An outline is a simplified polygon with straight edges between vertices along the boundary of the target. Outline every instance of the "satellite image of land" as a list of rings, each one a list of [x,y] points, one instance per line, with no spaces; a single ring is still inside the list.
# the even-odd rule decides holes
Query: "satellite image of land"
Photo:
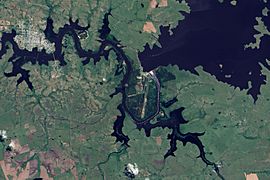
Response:
[[[240,180],[270,180],[270,11],[270,0],[0,0],[0,180]]]

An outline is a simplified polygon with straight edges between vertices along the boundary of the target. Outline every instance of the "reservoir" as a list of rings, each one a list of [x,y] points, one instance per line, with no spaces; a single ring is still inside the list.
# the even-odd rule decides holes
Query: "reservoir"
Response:
[[[258,33],[253,26],[257,24],[256,17],[261,17],[267,27],[270,27],[270,17],[262,17],[262,10],[267,4],[261,1],[238,0],[236,6],[231,5],[229,1],[222,3],[212,0],[190,0],[191,14],[185,14],[185,20],[179,22],[178,27],[172,30],[173,34],[169,34],[169,27],[160,27],[161,33],[159,37],[159,41],[163,48],[155,46],[151,50],[147,44],[144,51],[139,53],[139,58],[145,71],[149,71],[161,66],[165,66],[169,64],[177,65],[181,69],[188,70],[196,74],[196,66],[202,66],[205,71],[215,76],[220,81],[224,82],[241,89],[249,89],[248,94],[252,95],[255,101],[260,93],[260,88],[265,82],[266,77],[261,72],[261,67],[259,63],[270,69],[265,59],[270,57],[270,36],[263,36],[259,49],[244,48],[245,45],[255,41],[254,34]],[[251,81],[252,87],[248,87],[248,81]]]

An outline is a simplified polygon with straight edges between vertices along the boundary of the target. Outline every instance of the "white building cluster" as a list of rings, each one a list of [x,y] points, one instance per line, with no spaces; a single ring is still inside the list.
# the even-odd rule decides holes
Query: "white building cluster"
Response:
[[[26,27],[25,22],[20,22],[16,31],[17,34],[15,38],[14,38],[20,48],[29,50],[30,51],[35,47],[37,47],[39,51],[40,50],[45,49],[47,53],[50,53],[54,51],[55,50],[54,45],[54,43],[50,43],[45,37],[44,33],[39,30],[30,23]]]

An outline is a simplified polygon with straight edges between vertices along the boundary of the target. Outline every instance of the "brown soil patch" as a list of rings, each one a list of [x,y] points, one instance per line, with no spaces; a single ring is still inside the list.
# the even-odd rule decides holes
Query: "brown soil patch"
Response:
[[[258,175],[254,173],[248,174],[245,173],[245,176],[246,180],[259,180],[258,176],[256,176]]]
[[[86,136],[81,134],[81,136],[80,134],[77,138],[79,142],[86,142]]]
[[[29,173],[30,177],[36,176],[34,175],[37,173],[38,165],[38,161],[37,160],[34,160],[30,161],[30,172]]]
[[[5,178],[8,179],[9,179],[8,176],[10,176],[14,179],[19,179],[17,180],[24,179],[29,179],[30,177],[30,162],[27,163],[25,169],[22,169],[20,165],[19,164],[14,167],[12,164],[12,163],[4,161],[3,159],[1,162],[0,160],[0,165],[4,174]]]
[[[60,168],[61,173],[64,173],[70,170],[71,170],[72,173],[76,180],[78,179],[77,174],[76,166],[75,161],[71,159],[64,154],[60,151],[56,150],[51,150],[47,152],[43,152],[39,153],[40,155],[40,159],[42,164],[45,168],[47,173],[53,176],[57,175],[55,171],[56,168]]]
[[[158,6],[159,7],[167,7],[168,5],[168,1],[166,0],[160,0],[160,2]]]
[[[12,151],[10,152],[8,151],[4,153],[4,160],[0,161],[0,167],[1,167],[3,172],[6,179],[8,179],[8,176],[11,176],[13,180],[14,179],[27,179],[31,178],[30,173],[31,166],[30,168],[30,162],[27,162],[26,166],[23,170],[22,165],[22,164],[28,160],[30,156],[31,153],[28,145],[27,144],[22,146],[21,147],[20,143],[18,139],[12,139],[10,145],[11,147],[12,145]],[[23,154],[23,158],[22,156],[20,160],[14,160],[13,157],[15,157],[21,154]]]
[[[79,180],[77,173],[76,167],[73,167],[71,170],[72,175],[75,177],[75,180]]]
[[[41,166],[40,169],[40,177],[44,179],[45,180],[53,180],[53,178],[50,178],[46,169],[44,166]]]
[[[152,33],[156,33],[157,31],[153,24],[153,23],[148,21],[148,22],[145,23],[143,27],[143,32]]]
[[[19,140],[17,139],[12,139],[10,144],[8,145],[12,147],[13,151],[17,154],[22,154],[27,152],[30,151],[28,144],[27,144],[23,146],[21,146]]]
[[[156,144],[160,146],[161,146],[162,142],[161,136],[157,136],[159,137],[156,137]]]
[[[144,177],[147,177],[151,175],[148,171],[144,169],[140,169],[140,175]]]
[[[1,31],[9,29],[8,28],[8,26],[12,25],[11,24],[10,22],[6,20],[0,19],[0,29]]]
[[[6,163],[3,159],[1,162],[0,160],[0,165],[4,174],[5,178],[8,179],[8,175],[13,177],[15,180],[17,177],[17,168],[11,166],[11,163]]]
[[[19,180],[22,179],[23,180],[24,179],[28,179],[30,174],[30,163],[29,161],[26,165],[25,169],[23,170],[22,171],[19,175],[18,178]]]
[[[28,129],[30,126],[27,122],[24,126],[24,128]]]
[[[152,9],[156,8],[158,4],[156,0],[150,0],[149,5],[150,8]]]
[[[13,150],[17,152],[21,151],[22,147],[20,144],[18,139],[12,139],[10,144],[8,145],[11,146]]]
[[[37,131],[35,127],[31,127],[27,122],[24,126],[25,129],[27,129],[27,133],[26,133],[30,140],[32,138],[33,134]]]

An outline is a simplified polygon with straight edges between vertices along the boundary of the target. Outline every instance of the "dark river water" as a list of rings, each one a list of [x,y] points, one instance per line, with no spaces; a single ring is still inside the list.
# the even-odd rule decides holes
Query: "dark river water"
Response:
[[[220,4],[217,0],[189,0],[191,7],[191,14],[185,14],[186,19],[180,22],[178,27],[173,30],[173,35],[169,36],[168,27],[161,27],[161,35],[159,38],[162,48],[155,46],[151,50],[147,44],[144,51],[139,54],[139,58],[145,71],[149,71],[159,66],[165,66],[169,64],[176,64],[180,69],[186,69],[196,74],[195,67],[202,66],[205,71],[215,76],[219,80],[241,89],[249,89],[248,93],[252,95],[255,100],[260,92],[261,85],[265,83],[266,77],[261,74],[261,68],[259,64],[260,62],[269,69],[265,59],[270,57],[270,36],[264,36],[259,49],[244,49],[244,45],[256,41],[253,37],[256,32],[253,27],[257,22],[254,17],[261,17],[262,8],[268,5],[259,0],[239,0],[236,7],[232,6],[229,2]],[[270,27],[270,16],[262,18],[267,26]],[[252,88],[248,88],[248,81],[252,81]]]
[[[58,33],[55,33],[53,29],[53,20],[50,18],[47,19],[47,25],[44,31],[45,36],[50,42],[55,43],[55,53],[48,53],[44,50],[40,51],[36,48],[31,51],[20,49],[14,39],[16,32],[14,29],[11,33],[3,33],[1,40],[2,47],[0,51],[0,60],[6,52],[9,47],[7,43],[12,45],[13,54],[8,61],[13,64],[11,72],[7,72],[4,74],[8,77],[21,75],[17,81],[17,86],[24,81],[25,81],[30,89],[35,90],[29,78],[30,76],[29,70],[23,69],[23,65],[29,62],[33,65],[48,65],[48,62],[56,60],[59,61],[61,66],[66,65],[62,48],[62,43],[63,37],[67,34],[71,35],[73,39],[76,52],[82,60],[83,65],[88,64],[92,59],[95,63],[100,60],[103,55],[108,60],[108,53],[112,50],[116,53],[119,64],[123,64],[125,61],[125,71],[121,83],[115,93],[111,94],[111,97],[118,93],[122,93],[122,103],[117,108],[120,113],[112,126],[112,136],[116,137],[116,141],[122,142],[128,148],[129,137],[123,133],[124,121],[126,117],[126,108],[125,99],[126,97],[125,88],[131,73],[130,73],[134,68],[125,54],[119,41],[112,37],[107,38],[110,33],[108,17],[111,13],[107,13],[104,18],[103,25],[99,31],[101,44],[98,51],[86,50],[82,49],[80,41],[76,31],[88,30],[89,26],[85,27],[79,26],[78,21],[73,22],[72,20],[59,29]],[[144,128],[146,136],[151,136],[151,130],[158,127],[167,128],[171,130],[171,133],[167,136],[170,141],[170,146],[167,152],[164,156],[165,159],[169,156],[174,156],[174,153],[177,149],[177,141],[181,141],[185,145],[189,143],[196,145],[199,150],[199,156],[207,166],[208,165],[212,166],[219,176],[219,170],[216,164],[208,160],[205,155],[204,146],[199,137],[205,133],[189,133],[183,134],[180,130],[180,125],[188,122],[182,117],[182,112],[185,108],[181,107],[170,112],[168,116],[161,120],[160,118],[155,124],[150,121],[139,123],[134,120],[134,122],[139,130]],[[164,108],[168,107],[176,101],[175,98],[169,102],[165,103]],[[159,49],[162,54],[176,50],[176,48],[168,48],[171,49],[166,51]],[[115,74],[116,76],[124,72],[118,71]],[[106,50],[107,45],[111,47],[110,49]]]

